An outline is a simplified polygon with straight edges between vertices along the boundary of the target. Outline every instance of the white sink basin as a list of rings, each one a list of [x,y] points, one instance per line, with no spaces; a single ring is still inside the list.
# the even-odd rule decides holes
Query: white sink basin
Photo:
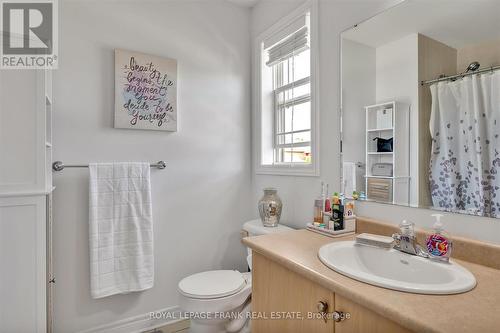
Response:
[[[339,241],[322,246],[319,250],[319,259],[328,267],[342,274],[357,280],[385,288],[419,294],[452,294],[461,293],[471,290],[476,284],[475,278],[467,269],[452,261],[448,263],[436,262],[429,259],[411,255],[392,249],[387,249],[355,244],[355,241]]]

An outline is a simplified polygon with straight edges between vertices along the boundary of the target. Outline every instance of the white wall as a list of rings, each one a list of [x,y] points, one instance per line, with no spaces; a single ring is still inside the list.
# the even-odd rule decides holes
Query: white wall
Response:
[[[343,162],[360,162],[365,163],[366,153],[366,145],[365,138],[366,136],[364,119],[366,115],[365,106],[376,104],[376,49],[350,40],[344,39],[342,42],[342,87],[343,127]],[[356,191],[365,191],[365,181],[366,167],[362,168],[357,167]]]
[[[478,61],[484,68],[492,66],[496,66],[500,65],[500,39],[497,38],[496,40],[482,41],[477,42],[473,45],[469,45],[458,49],[457,56],[457,68],[460,70],[465,70],[471,62]]]
[[[414,206],[418,206],[418,182],[419,170],[418,157],[419,151],[418,146],[419,121],[418,71],[418,34],[411,34],[409,35],[376,48],[376,95],[377,103],[381,103],[393,100],[410,105],[410,144],[410,204]]]
[[[340,160],[338,142],[339,79],[340,75],[339,57],[340,53],[339,40],[340,32],[353,25],[362,21],[399,2],[387,0],[320,0],[320,73],[321,151],[321,177],[299,177],[254,175],[252,204],[256,202],[261,195],[262,188],[269,186],[276,186],[284,202],[284,223],[300,228],[312,219],[312,207],[314,198],[319,194],[321,178],[333,185],[333,189],[339,189],[340,169]],[[444,221],[450,233],[492,242],[500,243],[500,220],[453,214],[446,214]],[[403,218],[409,218],[419,226],[428,227],[433,222],[429,215],[436,212],[431,210],[394,206],[365,202],[359,202],[358,207],[359,215],[372,217],[396,224]],[[252,35],[256,36],[299,5],[296,1],[262,0],[252,11]],[[259,215],[254,209],[254,216]]]
[[[155,258],[155,286],[144,292],[113,296],[98,300],[91,299],[89,287],[88,220],[88,169],[68,169],[55,175],[54,209],[55,311],[55,332],[73,332],[179,304],[176,288],[179,280],[191,273],[211,269],[246,269],[245,258],[239,232],[243,222],[253,215],[249,209],[255,205],[250,198],[251,177],[250,142],[250,9],[215,1],[60,1],[60,68],[54,72],[55,112],[54,158],[69,164],[108,161],[156,161],[162,159],[167,162],[166,170],[152,170]],[[133,130],[113,129],[114,91],[113,48],[129,49],[160,56],[177,58],[179,67],[178,93],[179,133]]]

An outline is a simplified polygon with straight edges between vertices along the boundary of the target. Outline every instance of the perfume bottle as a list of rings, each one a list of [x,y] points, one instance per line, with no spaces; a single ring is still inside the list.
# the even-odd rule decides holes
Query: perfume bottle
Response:
[[[316,199],[314,203],[314,223],[316,223],[321,224],[323,221],[323,200],[321,199]]]

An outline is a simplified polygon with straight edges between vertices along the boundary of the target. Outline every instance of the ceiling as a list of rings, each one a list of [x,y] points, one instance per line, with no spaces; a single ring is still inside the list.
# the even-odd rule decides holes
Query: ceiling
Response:
[[[500,40],[500,0],[408,0],[368,20],[361,23],[356,27],[343,33],[342,38],[349,39],[375,48],[413,33],[420,33],[455,48],[461,48],[468,45],[477,44],[484,41]]]
[[[229,2],[242,6],[251,8],[252,7],[256,5],[256,3],[260,0],[226,0]]]
[[[235,4],[241,6],[250,8],[255,6],[260,0],[222,0],[224,1]],[[80,0],[64,0],[64,2],[73,1],[82,1]],[[200,1],[206,1],[208,2],[213,1],[215,0],[197,0]],[[142,0],[131,0],[134,1],[139,2]],[[154,0],[157,1],[166,1],[164,0]],[[176,0],[182,2],[185,0]],[[220,1],[221,0],[217,0],[215,1]]]

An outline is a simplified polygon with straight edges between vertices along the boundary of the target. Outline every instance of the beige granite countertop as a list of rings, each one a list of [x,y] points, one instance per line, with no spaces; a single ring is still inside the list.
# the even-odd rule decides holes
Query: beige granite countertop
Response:
[[[335,272],[321,263],[317,255],[319,249],[322,245],[337,241],[354,239],[354,236],[331,238],[306,230],[296,230],[296,231],[244,238],[243,243],[257,252],[299,274],[401,325],[416,332],[500,332],[500,270],[460,260],[453,260],[470,270],[474,275],[477,281],[476,287],[467,293],[452,295],[421,295],[396,291],[370,285],[350,278]]]

